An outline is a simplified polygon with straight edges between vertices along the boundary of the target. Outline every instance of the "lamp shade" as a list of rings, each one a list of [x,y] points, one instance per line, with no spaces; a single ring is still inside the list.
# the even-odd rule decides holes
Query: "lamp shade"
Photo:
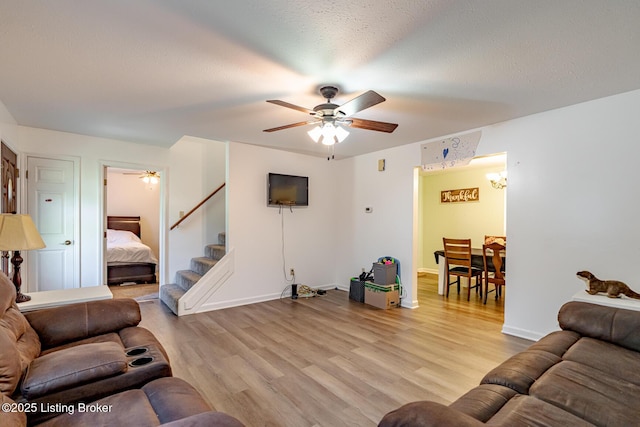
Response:
[[[14,251],[40,249],[46,246],[39,233],[33,221],[29,215],[25,214],[0,214],[0,250],[5,251]]]

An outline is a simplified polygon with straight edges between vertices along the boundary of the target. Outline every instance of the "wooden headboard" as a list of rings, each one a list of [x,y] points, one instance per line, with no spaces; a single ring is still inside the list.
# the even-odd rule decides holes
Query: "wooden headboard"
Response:
[[[140,237],[141,233],[140,226],[140,216],[107,216],[107,228],[109,229],[122,230],[129,231]]]

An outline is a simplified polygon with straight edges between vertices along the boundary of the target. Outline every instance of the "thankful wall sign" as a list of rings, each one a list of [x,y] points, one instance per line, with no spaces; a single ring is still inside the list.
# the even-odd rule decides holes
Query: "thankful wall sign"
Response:
[[[441,203],[454,203],[475,202],[479,201],[479,186],[474,188],[458,189],[441,191]]]

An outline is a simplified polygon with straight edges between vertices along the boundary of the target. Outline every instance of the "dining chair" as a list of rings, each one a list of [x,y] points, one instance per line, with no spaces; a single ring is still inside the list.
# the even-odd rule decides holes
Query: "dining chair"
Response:
[[[460,292],[460,278],[465,276],[468,280],[467,300],[470,300],[470,293],[472,288],[476,288],[476,292],[480,292],[482,298],[482,270],[471,266],[472,262],[471,239],[457,239],[443,238],[445,257],[446,291],[446,297],[449,297],[449,288],[453,283],[457,283],[458,295]],[[471,278],[476,277],[476,282],[475,286],[471,286]],[[450,275],[456,276],[456,281],[451,283]]]
[[[485,235],[484,240],[484,244],[498,243],[504,246],[506,246],[506,236]]]
[[[495,297],[496,301],[502,294],[502,287],[506,285],[504,268],[503,267],[503,260],[501,254],[505,249],[506,247],[499,243],[495,242],[488,244],[484,244],[482,252],[484,268],[484,305],[487,301],[487,296],[489,292],[488,287],[489,283],[494,284]],[[491,261],[491,266],[489,265],[489,261]]]

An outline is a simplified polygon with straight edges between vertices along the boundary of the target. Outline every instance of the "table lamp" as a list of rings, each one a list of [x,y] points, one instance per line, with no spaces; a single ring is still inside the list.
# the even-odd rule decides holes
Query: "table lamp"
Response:
[[[21,285],[20,266],[23,260],[20,254],[20,250],[27,250],[40,249],[46,246],[30,216],[26,214],[0,214],[0,251],[13,251],[11,262],[13,266],[13,276],[12,280],[16,289],[16,303],[28,301],[32,298],[21,293]]]

